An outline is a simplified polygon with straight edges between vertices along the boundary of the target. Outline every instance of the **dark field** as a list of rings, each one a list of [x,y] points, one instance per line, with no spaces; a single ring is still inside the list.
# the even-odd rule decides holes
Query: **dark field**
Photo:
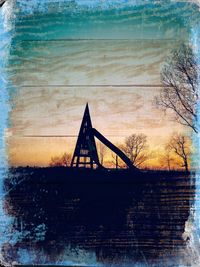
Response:
[[[108,263],[138,261],[154,262],[158,259],[174,256],[179,252],[184,249],[185,243],[182,236],[190,211],[190,207],[194,197],[194,181],[190,176],[180,172],[135,172],[127,170],[78,170],[61,167],[57,168],[23,168],[11,169],[8,177],[5,181],[5,190],[9,192],[5,200],[5,211],[14,217],[13,226],[13,233],[19,232],[18,240],[9,253],[9,245],[6,249],[5,257],[8,262],[17,261],[19,248],[33,248],[47,255],[46,263],[56,263],[59,256],[63,254],[66,247],[70,245],[71,249],[76,248],[94,252],[98,263]]]

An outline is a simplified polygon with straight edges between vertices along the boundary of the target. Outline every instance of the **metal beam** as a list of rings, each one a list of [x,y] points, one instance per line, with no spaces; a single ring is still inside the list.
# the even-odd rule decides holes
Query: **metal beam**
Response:
[[[0,7],[4,6],[3,5],[7,0],[0,0]]]

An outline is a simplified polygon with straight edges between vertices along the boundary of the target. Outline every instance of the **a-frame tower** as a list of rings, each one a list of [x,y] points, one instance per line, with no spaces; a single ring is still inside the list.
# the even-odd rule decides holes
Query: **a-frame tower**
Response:
[[[81,125],[76,145],[71,163],[71,167],[78,167],[76,168],[84,167],[93,169],[94,168],[100,165],[97,150],[95,141],[94,136],[92,133],[92,124],[89,111],[89,107],[87,103],[86,105]]]

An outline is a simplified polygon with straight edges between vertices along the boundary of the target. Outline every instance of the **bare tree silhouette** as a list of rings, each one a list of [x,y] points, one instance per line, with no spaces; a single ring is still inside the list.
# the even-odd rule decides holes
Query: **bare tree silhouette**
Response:
[[[114,165],[116,169],[120,168],[119,164],[119,160],[118,155],[114,154],[116,153],[111,153],[112,160],[112,164]]]
[[[175,120],[181,124],[190,127],[194,132],[198,133],[196,122],[197,124],[197,112],[198,90],[198,66],[192,49],[189,45],[182,44],[179,49],[172,51],[171,56],[167,59],[166,63],[163,68],[161,74],[161,80],[164,87],[162,88],[159,96],[155,98],[156,105],[165,111],[168,110],[172,110],[175,116]]]
[[[127,166],[119,156],[113,152],[111,154],[112,161],[111,162],[113,166],[117,169],[123,169],[127,168]],[[121,146],[119,145],[118,145],[119,147]]]
[[[97,149],[98,151],[100,164],[103,165],[104,163],[105,156],[107,152],[107,147],[103,144],[100,142],[98,142],[97,145]]]
[[[166,144],[164,154],[161,154],[160,159],[160,163],[162,168],[163,167],[169,171],[173,170],[172,169],[172,165],[175,161],[175,160],[172,154],[173,154],[173,153],[169,146],[167,145]]]
[[[181,161],[182,162],[181,167],[184,167],[186,172],[190,171],[189,170],[189,161],[188,163],[190,153],[191,151],[191,146],[189,140],[186,136],[179,134],[175,134],[173,135],[172,135],[167,145],[167,148],[173,152],[178,156]]]
[[[53,167],[64,166],[70,166],[72,156],[70,155],[72,154],[65,153],[59,156],[52,157],[50,162],[49,166]]]
[[[125,139],[125,143],[122,145],[120,147],[129,158],[133,164],[134,166],[138,167],[147,160],[149,156],[148,153],[147,136],[143,134],[133,134],[131,135]]]

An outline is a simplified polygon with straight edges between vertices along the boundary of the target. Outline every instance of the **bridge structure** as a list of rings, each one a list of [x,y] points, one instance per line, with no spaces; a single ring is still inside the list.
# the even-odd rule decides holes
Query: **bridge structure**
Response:
[[[112,143],[103,135],[97,130],[96,129],[92,127],[92,123],[90,115],[88,103],[87,102],[85,109],[78,137],[71,163],[71,167],[82,168],[89,168],[93,169],[98,168],[104,168],[100,163],[97,150],[95,139],[96,138],[112,151],[126,164],[128,168],[137,170],[137,168],[133,165],[131,161],[125,154],[125,153]]]

